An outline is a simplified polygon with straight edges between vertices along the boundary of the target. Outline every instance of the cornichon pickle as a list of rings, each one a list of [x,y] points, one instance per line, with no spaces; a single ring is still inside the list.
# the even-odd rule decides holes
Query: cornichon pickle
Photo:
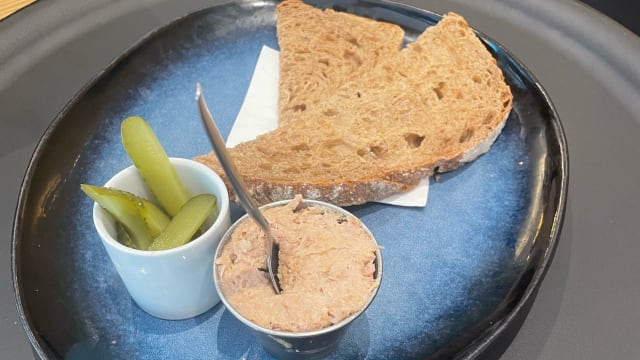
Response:
[[[171,219],[162,209],[157,206],[152,202],[142,198],[140,213],[142,217],[143,217],[147,226],[152,237],[153,238],[157,237],[164,229],[169,223]]]
[[[175,216],[183,205],[190,199],[189,195],[167,155],[150,126],[141,117],[128,117],[121,125],[121,133],[123,145],[126,151],[143,178],[145,182],[162,207],[170,216]]]
[[[115,217],[116,221],[120,222],[124,226],[136,248],[144,250],[150,245],[153,239],[160,234],[169,223],[170,219],[161,209],[151,202],[145,199],[128,192],[112,188],[95,186],[82,183],[81,188],[85,193],[102,207]]]
[[[116,221],[116,225],[117,239],[120,243],[124,245],[134,249],[139,249],[136,245],[132,240],[129,234],[126,229],[122,223]]]
[[[189,242],[208,217],[216,207],[217,199],[214,195],[208,194],[200,194],[190,199],[173,218],[158,237],[154,239],[148,250],[164,250],[174,248]]]

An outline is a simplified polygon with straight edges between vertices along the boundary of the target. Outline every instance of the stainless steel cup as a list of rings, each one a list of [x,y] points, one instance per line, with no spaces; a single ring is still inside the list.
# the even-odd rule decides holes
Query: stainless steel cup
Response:
[[[278,359],[316,359],[324,357],[335,349],[348,328],[370,305],[378,292],[379,286],[371,293],[367,303],[362,309],[339,322],[326,328],[308,332],[296,332],[278,331],[262,327],[250,321],[237,312],[227,300],[219,287],[218,274],[214,260],[214,278],[216,288],[227,310],[248,327],[252,329],[255,335],[263,347],[269,354]],[[337,206],[324,202],[313,200],[303,200],[304,205],[316,207],[322,207],[349,217],[356,218],[353,214]],[[217,258],[222,249],[240,223],[248,219],[247,214],[233,224],[221,239],[216,252],[215,258]],[[378,246],[375,262],[376,270],[373,276],[381,282],[383,265],[381,252]],[[259,208],[263,211],[269,208],[287,205],[291,200],[284,200],[265,205]],[[360,221],[363,228],[370,236],[373,242],[377,245],[375,238],[367,227]]]

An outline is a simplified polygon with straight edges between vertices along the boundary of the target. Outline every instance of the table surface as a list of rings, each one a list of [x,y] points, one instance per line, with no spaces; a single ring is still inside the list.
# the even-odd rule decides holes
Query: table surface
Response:
[[[585,1],[626,25],[628,29],[582,3],[556,0],[536,1],[518,0],[452,1],[402,0],[407,4],[438,12],[455,11],[464,15],[472,25],[500,42],[527,65],[547,90],[557,109],[568,139],[570,156],[570,189],[564,225],[554,260],[542,284],[533,307],[516,338],[500,359],[640,359],[640,264],[636,254],[640,252],[640,190],[640,171],[638,167],[640,128],[640,39],[629,30],[640,31],[640,19],[634,1]],[[0,247],[0,357],[10,359],[29,359],[33,356],[17,314],[11,281],[10,260],[11,231],[18,192],[32,152],[49,123],[75,93],[111,61],[145,33],[183,14],[221,2],[214,0],[191,0],[182,2],[163,0],[132,2],[125,0],[39,1],[0,22],[0,169],[0,228],[4,237]]]

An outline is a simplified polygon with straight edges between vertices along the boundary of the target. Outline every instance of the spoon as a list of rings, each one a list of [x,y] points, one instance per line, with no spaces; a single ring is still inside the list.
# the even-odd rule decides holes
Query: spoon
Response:
[[[259,226],[265,234],[268,242],[267,247],[267,268],[272,285],[277,295],[281,292],[277,276],[278,262],[278,245],[274,240],[269,223],[259,210],[251,196],[247,192],[242,178],[237,170],[228,153],[219,131],[216,126],[213,118],[208,109],[207,105],[203,96],[199,82],[196,86],[196,95],[202,120],[206,128],[215,152],[223,169],[227,175],[235,193],[242,206],[248,214]]]

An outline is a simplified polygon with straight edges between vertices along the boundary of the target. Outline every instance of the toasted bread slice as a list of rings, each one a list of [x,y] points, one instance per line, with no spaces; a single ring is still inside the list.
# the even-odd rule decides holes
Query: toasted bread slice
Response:
[[[435,26],[427,28],[411,45],[380,58],[365,71],[354,70],[359,76],[339,77],[319,88],[291,87],[297,92],[280,102],[286,121],[273,131],[230,149],[231,155],[256,201],[262,203],[291,198],[298,193],[309,199],[319,199],[342,206],[358,204],[381,199],[395,192],[411,189],[423,178],[434,173],[452,170],[487,151],[502,129],[511,108],[512,95],[495,60],[460,15],[449,13]],[[314,32],[308,36],[320,37],[319,33],[338,34],[323,23],[317,23],[313,27],[278,29],[278,41],[284,43],[300,36],[288,31]],[[283,71],[294,71],[302,79],[318,76],[319,68],[303,61],[298,69],[292,59]],[[224,176],[213,153],[195,158],[216,170]],[[292,99],[306,99],[293,113],[287,111]],[[280,57],[295,59],[299,48],[285,46],[294,52]],[[288,11],[279,13],[278,23],[287,21]],[[331,26],[351,27],[350,16],[343,22]],[[295,3],[296,8],[308,6],[296,1],[288,0],[281,4]],[[314,53],[314,47],[303,50]],[[334,52],[341,55],[345,49]]]
[[[351,79],[358,78],[366,74],[380,62],[390,56],[395,56],[402,47],[404,32],[399,26],[329,9],[322,10],[305,4],[298,0],[288,0],[281,3],[276,9],[278,42],[280,49],[280,70],[278,103],[279,113],[278,121],[280,125],[286,124],[290,119],[298,118],[297,113],[315,105],[322,100],[323,94],[327,95]]]

